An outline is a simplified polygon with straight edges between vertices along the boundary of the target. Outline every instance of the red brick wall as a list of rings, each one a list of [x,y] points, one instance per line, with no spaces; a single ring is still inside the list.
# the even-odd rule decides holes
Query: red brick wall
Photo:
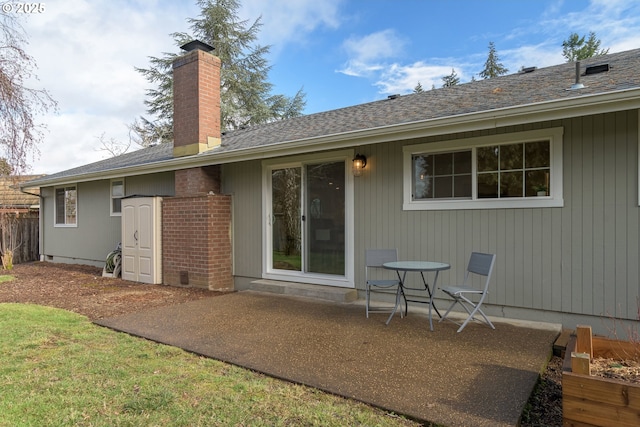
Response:
[[[208,53],[198,50],[194,50],[177,59],[173,65],[174,129],[174,148],[199,143],[206,144],[209,136],[220,139],[221,135],[220,118],[220,59]]]
[[[231,195],[211,195],[165,198],[163,202],[163,278],[165,285],[190,286],[212,289],[233,289],[231,246]]]
[[[175,194],[183,196],[204,195],[210,192],[217,194],[221,192],[220,184],[221,176],[221,169],[219,165],[175,171]]]

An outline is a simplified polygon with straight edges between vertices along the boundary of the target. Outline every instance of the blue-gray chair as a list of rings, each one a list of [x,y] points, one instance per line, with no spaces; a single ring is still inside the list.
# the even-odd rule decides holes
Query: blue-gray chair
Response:
[[[403,295],[401,286],[398,278],[389,279],[390,271],[383,271],[383,264],[389,262],[394,262],[398,260],[397,249],[367,249],[365,252],[365,277],[366,281],[365,285],[366,299],[366,317],[369,318],[369,312],[390,312],[391,314],[386,323],[388,325],[391,319],[400,306]],[[395,293],[395,306],[386,305],[382,306],[371,306],[371,292]],[[402,318],[403,316],[402,308],[400,312]]]
[[[442,287],[441,289],[454,300],[440,321],[446,319],[451,310],[456,304],[460,304],[469,315],[456,332],[461,332],[470,320],[474,319],[476,314],[480,314],[486,323],[494,330],[494,326],[481,309],[481,306],[485,299],[488,293],[488,289],[496,258],[496,254],[489,254],[472,252],[462,285]],[[475,287],[471,285],[471,280],[474,275],[481,276],[482,282],[481,286]],[[476,303],[471,298],[478,299]]]

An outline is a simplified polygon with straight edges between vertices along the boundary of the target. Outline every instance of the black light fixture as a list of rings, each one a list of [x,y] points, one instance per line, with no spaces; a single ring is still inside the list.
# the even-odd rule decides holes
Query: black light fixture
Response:
[[[365,156],[360,154],[356,154],[352,161],[353,163],[353,175],[357,177],[357,176],[361,176],[362,172],[362,171],[366,165],[366,158]]]

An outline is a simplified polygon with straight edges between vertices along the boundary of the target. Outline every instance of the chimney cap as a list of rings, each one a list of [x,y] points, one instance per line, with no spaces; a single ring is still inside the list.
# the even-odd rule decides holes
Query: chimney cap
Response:
[[[203,42],[198,40],[193,40],[181,46],[181,49],[186,50],[184,51],[189,52],[195,50],[201,50],[205,52],[210,52],[214,50],[214,47],[211,46],[206,43]]]

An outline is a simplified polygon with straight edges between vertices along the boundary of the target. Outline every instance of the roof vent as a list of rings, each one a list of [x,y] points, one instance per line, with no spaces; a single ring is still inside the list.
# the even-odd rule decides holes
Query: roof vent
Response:
[[[591,66],[586,67],[585,71],[585,75],[589,75],[596,74],[604,72],[609,72],[610,68],[608,63],[604,64],[603,64]]]
[[[391,100],[399,98],[402,95],[398,94],[392,94],[394,95],[389,95],[387,99]]]
[[[576,90],[581,89],[585,87],[580,81],[580,61],[576,61],[575,70],[575,82],[571,87],[569,90]]]
[[[524,67],[520,70],[520,74],[525,74],[533,72],[538,68],[534,66],[531,67],[528,67],[524,68]]]
[[[210,52],[214,50],[214,47],[211,46],[206,43],[203,42],[198,40],[194,40],[192,41],[187,43],[181,46],[181,49],[187,52],[190,52],[194,50],[201,50],[205,52]]]

